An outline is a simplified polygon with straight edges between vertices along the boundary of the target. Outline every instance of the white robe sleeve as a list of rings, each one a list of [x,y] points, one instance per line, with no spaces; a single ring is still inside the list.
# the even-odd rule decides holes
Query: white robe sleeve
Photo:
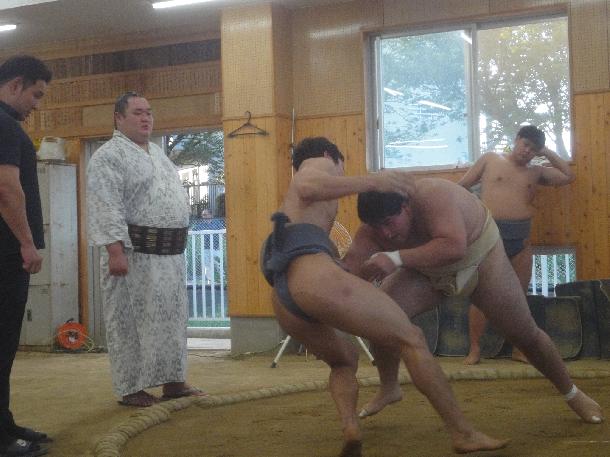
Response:
[[[121,240],[125,248],[132,249],[126,219],[126,209],[124,201],[125,191],[125,165],[116,150],[102,147],[92,157],[87,170],[87,199],[89,244],[95,246],[105,246]]]

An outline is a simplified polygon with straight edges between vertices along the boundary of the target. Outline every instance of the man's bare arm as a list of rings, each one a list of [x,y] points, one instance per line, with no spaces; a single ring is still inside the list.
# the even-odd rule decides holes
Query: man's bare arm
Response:
[[[344,267],[352,274],[363,277],[362,266],[373,254],[382,250],[382,248],[374,239],[373,231],[366,225],[361,225],[356,233],[348,251],[342,260]]]
[[[553,151],[545,147],[544,146],[538,155],[540,157],[546,157],[549,161],[552,167],[542,167],[542,171],[539,180],[539,184],[549,186],[561,186],[569,184],[574,181],[575,176],[570,167],[569,164]]]
[[[21,253],[24,263],[24,269],[31,273],[36,273],[40,270],[42,259],[35,248],[32,235],[27,218],[24,193],[19,178],[19,168],[12,165],[0,165],[0,214],[12,232],[19,242],[21,247]]]
[[[324,201],[337,199],[344,196],[370,191],[389,192],[396,192],[406,196],[413,190],[413,178],[405,171],[386,171],[359,176],[339,176],[335,174],[332,162],[328,159],[316,159],[309,163],[303,164],[293,179],[293,184],[300,198],[304,201]]]
[[[480,182],[482,176],[490,153],[486,153],[480,157],[466,173],[458,182],[458,184],[467,189],[469,189],[474,185]]]

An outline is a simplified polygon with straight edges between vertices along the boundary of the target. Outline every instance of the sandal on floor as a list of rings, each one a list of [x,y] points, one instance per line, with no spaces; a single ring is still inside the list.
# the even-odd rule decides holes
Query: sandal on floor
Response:
[[[149,407],[159,402],[158,398],[146,392],[140,392],[128,395],[123,397],[122,400],[119,400],[118,403],[123,406],[136,407]]]
[[[196,397],[204,397],[210,395],[197,388],[193,387],[188,387],[177,392],[169,394],[163,394],[162,400],[167,400],[185,397],[195,396]]]

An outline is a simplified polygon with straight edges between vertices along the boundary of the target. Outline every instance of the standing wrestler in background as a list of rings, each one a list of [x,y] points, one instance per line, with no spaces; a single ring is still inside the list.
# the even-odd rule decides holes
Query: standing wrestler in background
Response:
[[[412,187],[411,179],[406,173],[395,171],[351,177],[344,176],[343,156],[336,146],[324,138],[307,138],[294,149],[293,162],[295,172],[279,212],[273,215],[275,226],[262,251],[261,266],[266,279],[274,286],[273,309],[282,328],[328,364],[331,368],[329,388],[341,418],[344,441],[341,457],[361,457],[361,433],[356,412],[358,389],[356,375],[358,355],[356,348],[343,338],[337,330],[364,337],[395,352],[405,363],[415,386],[425,395],[443,420],[450,435],[454,450],[461,453],[497,449],[505,446],[507,442],[493,439],[475,430],[463,415],[440,367],[429,351],[422,331],[414,325],[390,297],[369,283],[349,273],[339,266],[334,258],[335,248],[328,236],[337,213],[338,198],[370,190],[397,192],[406,196]]]
[[[523,290],[527,292],[532,270],[532,250],[529,241],[531,226],[531,219],[535,211],[532,203],[538,185],[561,187],[572,182],[575,177],[568,164],[554,152],[545,147],[545,134],[535,126],[529,125],[521,128],[517,134],[512,151],[506,155],[489,152],[481,156],[458,183],[467,189],[481,182],[481,200],[489,209],[499,229],[506,253],[518,277]],[[480,339],[486,328],[486,318],[478,308],[471,305],[469,311],[469,330],[470,348],[465,364],[477,364],[480,360]],[[535,157],[547,158],[551,166],[531,165],[531,160]],[[513,349],[513,359],[527,362],[526,358],[519,350]]]

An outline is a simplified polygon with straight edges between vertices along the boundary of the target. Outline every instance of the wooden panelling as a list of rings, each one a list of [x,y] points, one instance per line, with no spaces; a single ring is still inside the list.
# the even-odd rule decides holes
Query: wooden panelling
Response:
[[[147,97],[152,98],[219,92],[221,88],[220,61],[207,63],[163,68],[158,68],[153,71],[141,71],[107,74],[58,80],[51,81],[48,92],[41,105],[41,109],[74,106],[98,104],[112,102],[121,94],[130,90],[136,91]]]
[[[83,113],[82,127],[86,129],[91,129],[100,128],[110,132],[113,128],[114,104],[104,104],[106,105],[98,104],[100,105],[87,106],[82,109]]]
[[[523,10],[530,8],[542,7],[552,5],[564,5],[569,3],[569,0],[489,0],[490,6],[490,13],[493,14]]]
[[[577,269],[580,279],[590,279],[606,277],[610,275],[609,257],[610,259],[609,238],[608,174],[610,170],[609,140],[610,130],[609,121],[610,93],[602,94],[579,95],[574,98],[574,128],[576,136],[576,150],[577,179],[574,192],[570,194],[573,216],[570,222],[578,228],[576,232],[578,248],[577,257]]]
[[[290,119],[286,117],[276,117],[276,155],[278,175],[277,184],[278,203],[282,200],[288,188],[292,175],[291,150],[291,136],[292,124]]]
[[[608,9],[607,0],[572,0],[570,10],[571,71],[571,83],[573,91],[578,92],[591,91],[610,88],[608,29]]]
[[[273,6],[273,57],[275,89],[274,94],[274,111],[279,115],[291,115],[293,105],[292,100],[292,91],[293,87],[292,82],[293,77],[292,58],[292,38],[291,15],[289,11],[280,6]]]
[[[294,102],[297,116],[326,115],[335,115],[362,112],[364,96],[363,77],[363,54],[361,29],[381,26],[381,3],[377,1],[362,1],[353,2],[326,6],[322,8],[306,8],[296,11],[293,17],[293,61],[294,83]]]
[[[274,117],[252,119],[252,123],[269,132],[268,136],[246,135],[225,139],[225,166],[227,195],[226,205],[227,219],[228,281],[232,285],[229,289],[229,310],[231,316],[272,316],[270,297],[271,289],[266,283],[259,269],[259,256],[261,244],[271,230],[270,215],[277,210],[280,200],[279,192],[281,177],[289,173],[289,170],[281,170],[280,165],[285,166],[285,157],[278,161],[278,153],[286,155],[286,150],[278,151],[279,145],[276,138],[286,138],[285,132],[282,136],[277,135],[277,122]],[[224,131],[229,132],[239,127],[244,122],[237,119],[223,122]],[[287,148],[287,144],[283,144],[281,148]]]
[[[132,30],[124,34],[113,34],[109,36],[83,37],[68,41],[48,43],[40,43],[32,47],[4,48],[0,49],[0,61],[14,54],[24,54],[35,55],[44,60],[67,59],[77,56],[88,56],[93,54],[114,53],[121,51],[139,49],[144,44],[148,47],[153,47],[171,45],[178,45],[182,43],[193,43],[219,39],[220,34],[219,30],[211,30],[203,33],[200,25],[190,27],[158,29],[147,32],[136,32]]]
[[[556,246],[575,246],[577,255],[577,270],[580,279],[590,279],[610,276],[610,201],[609,193],[610,157],[610,92],[603,94],[585,94],[576,96],[573,111],[575,145],[573,166],[578,179],[569,186],[560,188],[540,187],[533,205],[538,209],[533,221],[532,242],[537,245]],[[299,118],[297,122],[297,141],[307,136],[324,136],[335,142],[346,156],[346,173],[352,175],[365,173],[364,122],[362,115]],[[342,199],[337,220],[344,224],[353,235],[359,224],[355,207],[355,197]],[[457,181],[466,171],[462,169],[428,173],[418,172],[418,177],[431,176]]]
[[[70,107],[65,109],[53,110],[41,110],[37,112],[39,123],[38,127],[41,131],[48,132],[54,132],[74,126],[82,126],[82,110],[79,108]]]
[[[211,118],[219,120],[221,115],[221,98],[220,94],[202,94],[202,95],[153,99],[152,103],[155,117],[155,121],[158,127],[163,126],[164,128],[171,127],[178,127],[182,124],[184,127],[193,126],[192,122],[197,119],[202,120],[207,120]],[[201,125],[209,125],[207,122]]]
[[[308,137],[317,136],[324,136],[337,145],[344,155],[345,159],[345,169],[346,175],[361,175],[366,173],[366,166],[364,140],[364,118],[362,114],[354,115],[298,119],[296,126],[296,142]],[[352,237],[359,225],[356,209],[356,196],[352,196],[341,199],[336,220],[346,227]]]
[[[224,118],[242,117],[245,111],[250,111],[254,116],[269,115],[273,114],[274,86],[273,74],[274,70],[272,38],[272,9],[270,4],[248,6],[223,10],[221,30],[222,68],[224,107]]]
[[[129,90],[135,90],[148,98],[155,113],[156,129],[186,128],[220,124],[222,111],[221,98],[220,61],[150,70],[65,79],[52,82],[47,95],[40,109],[31,114],[25,126],[29,133],[36,137],[48,136],[71,137],[81,137],[107,134],[112,130],[114,102],[117,96]]]
[[[167,45],[128,50],[117,50],[105,53],[99,51],[92,54],[58,59],[52,59],[45,62],[52,72],[55,79],[62,79],[118,72],[125,72],[135,70],[140,70],[220,60],[220,39],[186,43],[175,43]]]
[[[467,1],[459,0],[413,0],[409,1],[399,0],[383,0],[383,6],[384,14],[383,25],[388,26],[405,25],[430,21],[473,16],[479,16],[489,13],[489,0],[471,0]]]
[[[108,135],[112,127],[112,105],[118,93],[134,89],[151,99],[157,129],[167,130],[219,124],[222,115],[225,133],[242,125],[245,110],[253,114],[252,122],[271,133],[267,136],[242,136],[225,141],[230,314],[234,316],[271,316],[270,291],[258,269],[259,246],[271,229],[269,217],[277,208],[291,178],[288,151],[290,139],[290,110],[294,106],[297,114],[296,141],[308,136],[326,136],[346,154],[346,174],[355,175],[366,173],[364,106],[363,30],[375,30],[412,24],[450,22],[523,11],[562,3],[554,0],[357,0],[350,2],[288,10],[270,3],[223,9],[221,32],[222,62],[183,65],[146,70],[58,80],[52,83],[42,106],[24,125],[34,137],[50,136],[77,137]],[[573,245],[577,248],[578,274],[581,279],[610,277],[610,202],[608,180],[610,169],[610,82],[608,30],[610,0],[573,0],[569,1],[572,81],[574,96],[573,116],[574,164],[578,179],[569,188],[541,189],[535,202],[538,212],[534,220],[533,242],[546,245]],[[355,196],[342,200],[337,218],[353,234],[359,225],[355,208]],[[94,45],[79,51],[77,42],[70,49],[48,48],[47,56],[64,57],[93,53]],[[136,48],[132,38],[99,45],[97,52]],[[429,174],[457,181],[463,169]],[[161,63],[162,56],[153,51],[137,58]],[[160,35],[157,45],[172,44]]]

